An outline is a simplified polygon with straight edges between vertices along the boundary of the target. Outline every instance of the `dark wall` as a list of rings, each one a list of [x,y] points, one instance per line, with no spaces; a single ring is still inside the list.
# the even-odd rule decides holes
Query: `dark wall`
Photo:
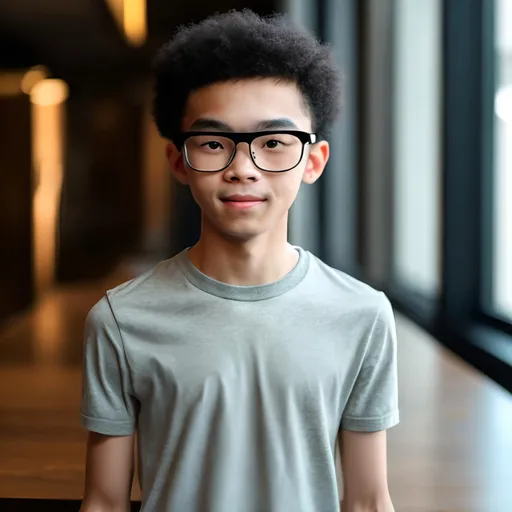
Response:
[[[61,281],[65,281],[99,276],[110,270],[125,253],[137,250],[140,242],[143,216],[142,166],[142,107],[138,102],[115,96],[79,96],[70,97],[67,107],[67,152],[65,176],[62,195],[60,229],[60,246],[58,262],[58,276]]]
[[[27,307],[32,300],[32,266],[31,262],[32,242],[32,228],[31,137],[31,106],[26,96],[0,97],[0,324],[9,316]]]
[[[201,212],[190,191],[189,187],[185,186],[174,180],[172,191],[171,202],[169,206],[171,212],[170,239],[170,252],[168,256],[170,257],[175,255],[184,249],[193,245],[198,241],[201,230]]]

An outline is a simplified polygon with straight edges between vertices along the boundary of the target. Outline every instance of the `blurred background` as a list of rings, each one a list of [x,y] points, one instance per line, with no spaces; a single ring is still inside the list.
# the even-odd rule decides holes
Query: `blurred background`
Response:
[[[199,214],[187,190],[172,181],[164,157],[164,141],[158,136],[150,115],[151,86],[150,63],[156,49],[171,36],[177,25],[234,8],[248,7],[262,14],[283,12],[331,45],[345,76],[345,109],[330,138],[332,157],[321,181],[302,190],[290,216],[290,241],[309,249],[330,264],[386,292],[395,307],[399,334],[401,425],[390,432],[389,462],[390,484],[397,512],[505,512],[512,509],[512,142],[512,0],[225,0],[185,2],[146,0],[0,0],[0,510],[77,510],[83,487],[85,436],[79,425],[82,328],[86,313],[105,291],[196,242],[199,232]]]

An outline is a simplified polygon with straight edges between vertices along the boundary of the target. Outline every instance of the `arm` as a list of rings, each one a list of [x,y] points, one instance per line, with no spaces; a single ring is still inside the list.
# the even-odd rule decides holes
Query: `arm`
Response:
[[[130,508],[130,494],[133,477],[134,455],[134,439],[136,428],[138,405],[132,385],[131,374],[120,328],[114,316],[108,300],[104,297],[89,313],[85,325],[83,386],[81,409],[81,423],[89,432],[87,446],[85,493],[81,512],[128,512]]]
[[[344,497],[342,504],[342,512],[394,512],[388,488],[387,475],[386,431],[370,432],[359,432],[342,430],[340,447],[343,471]]]
[[[113,437],[90,432],[88,438],[86,468],[85,496],[79,512],[130,512],[130,498],[133,476],[134,459],[133,454],[133,435]]]
[[[367,335],[367,341],[364,345],[364,355],[358,363],[358,372],[342,416],[339,444],[343,470],[344,492],[343,512],[394,512],[388,490],[387,475],[386,430],[399,423],[398,394],[397,348],[396,330],[392,307],[383,293],[383,300]]]

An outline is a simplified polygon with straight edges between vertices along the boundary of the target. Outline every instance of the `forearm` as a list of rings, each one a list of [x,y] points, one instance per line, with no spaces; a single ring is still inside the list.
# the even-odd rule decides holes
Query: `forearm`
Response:
[[[390,497],[386,497],[381,499],[367,500],[354,500],[346,499],[340,503],[340,512],[395,512],[392,502]]]
[[[86,473],[84,498],[79,512],[131,512],[130,500],[134,473],[133,443],[133,436],[107,436],[91,432],[88,439]]]
[[[79,512],[131,512],[131,505],[129,501],[127,501],[124,503],[120,503],[116,504],[110,503],[104,500],[95,499],[91,499],[85,498],[83,501]]]
[[[362,432],[343,430],[340,446],[343,472],[343,500],[341,508],[341,512],[395,512],[390,495],[387,478],[386,431],[368,432]]]

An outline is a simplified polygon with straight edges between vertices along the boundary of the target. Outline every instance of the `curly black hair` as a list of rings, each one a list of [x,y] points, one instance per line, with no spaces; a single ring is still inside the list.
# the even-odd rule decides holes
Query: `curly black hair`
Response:
[[[341,76],[334,62],[329,46],[321,43],[304,30],[290,24],[284,15],[276,14],[263,18],[249,9],[210,16],[199,23],[180,27],[174,37],[159,50],[153,62],[154,85],[153,114],[157,128],[163,137],[172,140],[180,133],[183,113],[189,94],[193,91],[214,83],[251,78],[274,78],[296,83],[303,95],[312,119],[313,128],[319,137],[325,138],[341,107]]]

